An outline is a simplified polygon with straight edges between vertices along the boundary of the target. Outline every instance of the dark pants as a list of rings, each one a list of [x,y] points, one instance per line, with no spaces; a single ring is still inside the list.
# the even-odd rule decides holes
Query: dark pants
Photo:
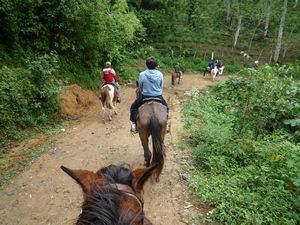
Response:
[[[162,104],[166,106],[167,107],[167,111],[168,111],[168,107],[167,103],[162,96],[163,95],[157,96],[144,96],[142,95],[136,99],[131,106],[130,111],[130,121],[134,122],[135,124],[136,122],[136,118],[138,109],[143,103],[143,99],[149,98],[153,97],[161,99]]]

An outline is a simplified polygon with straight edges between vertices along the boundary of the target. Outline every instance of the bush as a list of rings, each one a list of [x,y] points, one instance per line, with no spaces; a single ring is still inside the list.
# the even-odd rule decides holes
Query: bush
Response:
[[[58,82],[55,76],[57,69],[56,55],[44,55],[31,62],[28,62],[27,69],[11,69],[5,66],[0,69],[0,96],[2,96],[0,103],[0,132],[1,136],[0,141],[2,144],[6,138],[15,140],[17,131],[29,126],[35,126],[47,123],[49,119],[58,109],[58,103],[55,96],[59,93]]]
[[[194,97],[184,108],[185,127],[191,130],[191,143],[194,147],[193,154],[195,171],[190,183],[197,196],[206,202],[214,206],[210,217],[226,224],[296,224],[300,219],[299,205],[300,193],[300,147],[297,143],[299,139],[295,130],[291,125],[298,126],[299,110],[299,83],[292,79],[284,73],[274,73],[279,68],[264,68],[261,73],[251,73],[242,77],[229,78],[225,83],[216,85],[203,94]]]
[[[288,125],[287,120],[296,119],[300,118],[300,103],[299,99],[300,93],[299,84],[293,81],[292,77],[280,77],[260,72],[262,73],[251,73],[251,77],[230,78],[223,85],[215,86],[216,98],[223,102],[230,101],[230,107],[236,118],[235,127],[237,133],[243,135],[247,132],[255,138],[271,133],[277,129],[287,129],[291,131],[295,129]]]

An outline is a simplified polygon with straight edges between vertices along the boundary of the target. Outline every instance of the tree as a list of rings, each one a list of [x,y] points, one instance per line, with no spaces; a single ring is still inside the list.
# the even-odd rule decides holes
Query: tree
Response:
[[[226,2],[225,2],[227,6],[226,9],[226,18],[227,22],[230,22],[231,18],[231,0],[226,0]]]
[[[266,13],[265,24],[264,37],[268,36],[267,35],[270,21],[271,13],[272,4],[272,0],[269,0],[268,3]]]
[[[234,37],[233,44],[233,48],[236,48],[237,43],[241,28],[242,21],[242,17],[243,16],[239,15],[238,20],[238,22]]]
[[[284,0],[282,13],[281,16],[280,24],[278,34],[277,42],[275,50],[273,60],[274,58],[274,62],[278,62],[279,57],[281,48],[282,42],[283,33],[285,24],[285,18],[287,10],[288,0]]]

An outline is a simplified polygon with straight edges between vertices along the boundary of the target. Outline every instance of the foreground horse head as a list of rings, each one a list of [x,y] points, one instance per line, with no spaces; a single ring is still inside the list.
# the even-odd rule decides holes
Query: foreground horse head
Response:
[[[147,168],[140,168],[133,170],[120,166],[111,165],[98,170],[96,173],[88,170],[72,170],[61,165],[61,169],[74,179],[82,188],[84,196],[84,201],[82,205],[82,212],[79,216],[76,225],[82,225],[90,224],[97,225],[109,224],[124,225],[153,225],[144,215],[142,190],[145,183],[151,176],[157,165]]]
[[[105,108],[106,109],[110,112],[108,112],[108,116],[110,121],[112,120],[111,112],[113,109],[116,115],[115,105],[116,107],[116,102],[117,98],[116,97],[115,88],[114,86],[110,84],[107,84],[103,86],[100,91],[102,107],[102,109],[104,117],[105,117],[106,112]],[[104,118],[103,119],[104,121]]]
[[[145,164],[147,167],[151,165],[158,165],[156,171],[155,169],[153,175],[156,181],[158,181],[163,168],[165,156],[165,151],[164,140],[167,129],[167,110],[165,106],[158,102],[154,101],[150,101],[145,103],[138,109],[137,120],[137,125],[142,145],[144,150],[144,154]],[[153,155],[151,153],[149,146],[149,136],[152,135]]]

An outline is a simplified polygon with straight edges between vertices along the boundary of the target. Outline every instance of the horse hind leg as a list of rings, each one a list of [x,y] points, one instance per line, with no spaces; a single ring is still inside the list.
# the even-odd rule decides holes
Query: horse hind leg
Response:
[[[148,135],[142,133],[141,128],[139,133],[142,144],[144,151],[144,158],[145,162],[144,162],[146,167],[149,167],[150,165],[151,160],[152,156],[151,152],[149,148],[149,136],[146,136]]]
[[[116,101],[113,101],[113,107],[114,115],[117,115],[118,113],[116,107]]]
[[[101,100],[102,105],[101,109],[102,113],[102,119],[104,122],[105,118],[106,111],[105,108],[105,102],[103,98],[103,96]]]
[[[173,73],[171,76],[171,83],[174,87],[175,83],[175,79]]]
[[[217,75],[217,73],[214,73],[212,77],[212,79],[214,82]]]

